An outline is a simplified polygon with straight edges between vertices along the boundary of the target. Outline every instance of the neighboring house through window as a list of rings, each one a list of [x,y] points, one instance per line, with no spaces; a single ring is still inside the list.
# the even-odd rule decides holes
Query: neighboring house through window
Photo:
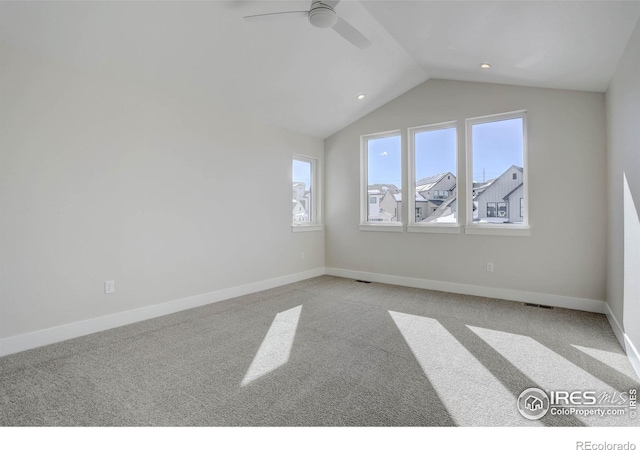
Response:
[[[295,229],[317,229],[321,226],[320,195],[319,178],[318,174],[319,168],[319,162],[316,158],[300,155],[294,155],[292,161],[292,224]]]
[[[401,225],[400,211],[402,176],[401,137],[398,131],[362,136],[361,161],[362,172],[361,177],[361,225],[365,226],[371,223],[378,225],[382,224],[388,226]]]
[[[408,198],[409,204],[409,210],[415,209],[416,213],[409,223],[410,227],[414,225],[417,232],[420,226],[423,230],[428,226],[439,226],[444,227],[457,225],[457,183],[456,179],[457,167],[457,132],[455,121],[439,124],[422,126],[409,129],[409,149],[408,162],[409,186],[415,190]]]
[[[526,208],[527,185],[526,168],[526,116],[524,112],[518,112],[477,118],[467,120],[467,155],[469,177],[467,181],[468,191],[468,225],[485,226],[524,226],[528,224]]]
[[[409,128],[406,161],[402,158],[400,130],[361,136],[361,181],[360,230],[403,231],[403,214],[410,213],[405,220],[407,232],[459,233],[461,229],[458,219],[458,165],[465,169],[466,188],[461,197],[466,218],[465,234],[496,234],[529,236],[527,154],[527,119],[525,111],[507,113],[466,119],[465,145],[459,149],[457,122],[450,122]],[[402,193],[403,162],[407,171],[409,192]],[[458,162],[458,154],[464,154],[466,158]],[[403,209],[402,200],[408,203]],[[367,224],[376,224],[368,228]]]

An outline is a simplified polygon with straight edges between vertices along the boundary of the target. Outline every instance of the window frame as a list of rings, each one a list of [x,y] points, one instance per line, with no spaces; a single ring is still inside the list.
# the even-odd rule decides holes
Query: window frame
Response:
[[[369,140],[381,139],[391,137],[400,137],[401,171],[401,182],[399,188],[403,192],[402,168],[404,167],[405,160],[403,148],[403,142],[401,129],[363,135],[359,138],[361,147],[360,154],[360,220],[359,229],[362,231],[379,231],[404,232],[404,222],[377,223],[368,221],[368,144]]]
[[[530,236],[531,232],[530,221],[528,206],[529,202],[528,149],[528,118],[526,110],[488,115],[465,119],[466,145],[465,149],[466,157],[466,217],[465,234],[520,236]],[[523,177],[524,211],[523,224],[482,224],[473,222],[473,140],[472,127],[475,125],[501,121],[522,118],[523,146]]]
[[[450,121],[407,128],[408,143],[407,158],[407,191],[411,190],[412,195],[405,195],[403,192],[403,197],[407,199],[408,207],[408,211],[415,211],[416,207],[415,194],[415,185],[416,181],[415,166],[415,138],[418,133],[448,129],[453,129],[455,133],[456,181],[458,192],[457,202],[458,206],[458,213],[456,219],[456,223],[426,223],[416,222],[415,214],[409,214],[407,225],[407,232],[446,233],[457,234],[461,233],[460,212],[459,178],[460,168],[458,126],[458,120]],[[432,193],[430,197],[435,199],[435,194]]]
[[[310,201],[311,205],[310,214],[310,221],[302,223],[298,222],[293,222],[291,217],[291,226],[292,232],[323,231],[324,227],[322,220],[322,179],[321,172],[322,168],[320,159],[315,157],[299,154],[293,154],[291,158],[291,171],[294,160],[309,163],[311,167],[311,172]],[[293,182],[293,172],[291,172],[291,186]]]

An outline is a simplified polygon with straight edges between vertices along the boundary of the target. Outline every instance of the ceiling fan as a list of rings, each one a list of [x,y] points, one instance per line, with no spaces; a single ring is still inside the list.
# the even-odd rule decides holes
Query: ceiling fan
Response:
[[[312,0],[309,11],[287,11],[245,16],[244,19],[251,20],[256,20],[278,16],[297,17],[301,18],[304,17],[314,26],[320,28],[332,28],[344,38],[358,48],[363,49],[368,47],[372,44],[364,35],[343,19],[337,15],[334,9],[340,0]]]

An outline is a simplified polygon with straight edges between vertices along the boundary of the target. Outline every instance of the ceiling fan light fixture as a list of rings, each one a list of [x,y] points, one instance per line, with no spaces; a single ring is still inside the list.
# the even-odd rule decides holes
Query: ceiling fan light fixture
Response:
[[[356,47],[362,50],[371,46],[371,42],[364,35],[342,18],[337,15],[334,8],[341,0],[312,0],[310,10],[306,11],[284,11],[244,16],[244,19],[249,21],[271,18],[281,17],[306,18],[311,25],[318,28],[332,28],[336,33]]]
[[[336,24],[337,20],[336,14],[332,9],[323,6],[319,6],[309,11],[309,22],[314,26],[320,28],[327,28],[331,27]]]

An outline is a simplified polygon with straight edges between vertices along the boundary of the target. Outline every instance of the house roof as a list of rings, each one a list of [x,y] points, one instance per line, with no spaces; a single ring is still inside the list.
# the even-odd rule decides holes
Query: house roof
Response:
[[[445,173],[441,173],[437,174],[427,177],[422,178],[416,181],[416,186],[420,186],[435,183],[437,183],[444,175],[448,174],[446,172]]]
[[[373,190],[378,192],[376,193],[383,193],[388,192],[392,194],[394,194],[400,192],[399,188],[393,184],[372,184],[368,185],[368,190],[371,194]]]
[[[508,200],[509,196],[515,192],[523,186],[523,183],[520,183],[519,185],[503,197],[504,200]]]
[[[416,191],[420,192],[429,190],[442,180],[446,175],[450,175],[456,178],[451,172],[444,172],[446,173],[441,173],[420,179],[416,181]]]
[[[485,182],[473,182],[473,189],[480,189],[485,188],[491,184],[495,181],[495,177],[494,179],[491,179]]]
[[[420,193],[416,192],[415,199],[416,202],[426,202],[430,201],[421,195]],[[394,199],[398,202],[401,202],[402,200],[402,193],[400,192],[396,194],[393,194]]]
[[[294,198],[292,205],[292,209],[295,210],[298,206],[303,209],[304,209],[306,205],[306,199],[296,200]]]
[[[503,177],[513,169],[515,168],[517,170],[521,172],[523,172],[523,168],[514,164],[515,165],[512,165],[504,171],[501,175],[487,183],[483,191],[477,193],[476,198],[476,199],[486,192],[489,187],[498,180]]]

